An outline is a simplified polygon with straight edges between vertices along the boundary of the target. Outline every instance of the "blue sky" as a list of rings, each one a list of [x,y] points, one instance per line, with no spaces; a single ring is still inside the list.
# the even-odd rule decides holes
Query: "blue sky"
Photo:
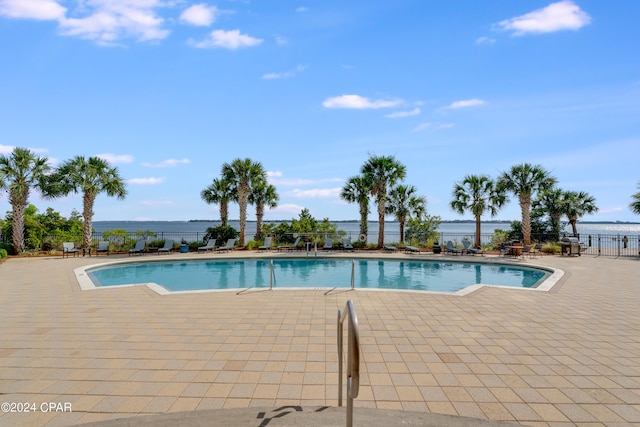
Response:
[[[8,154],[14,146],[30,148],[56,164],[77,155],[104,157],[119,169],[129,193],[125,201],[98,196],[94,220],[164,220],[219,219],[218,206],[204,204],[199,194],[220,172],[222,164],[245,156],[262,163],[280,194],[279,207],[266,213],[266,219],[291,219],[306,206],[316,218],[358,219],[358,207],[341,201],[338,195],[347,178],[356,174],[369,155],[393,155],[407,167],[406,183],[415,185],[428,202],[428,212],[446,219],[471,219],[471,215],[459,216],[449,209],[453,185],[467,174],[487,174],[493,177],[521,162],[539,163],[554,173],[562,189],[587,191],[596,198],[601,212],[583,219],[640,221],[627,207],[640,181],[640,31],[637,24],[640,2],[633,0],[518,1],[340,0],[275,1],[107,0],[0,0],[0,154]],[[79,195],[44,202],[35,193],[30,200],[43,211],[49,205],[64,215],[83,208]],[[511,220],[521,217],[516,199],[499,212],[497,219]],[[11,209],[5,194],[0,196],[0,213]],[[229,216],[238,218],[235,204]]]

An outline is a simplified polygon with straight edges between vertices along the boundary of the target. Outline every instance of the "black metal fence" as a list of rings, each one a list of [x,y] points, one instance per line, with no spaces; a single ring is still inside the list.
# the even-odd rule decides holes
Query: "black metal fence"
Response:
[[[185,242],[191,246],[204,245],[205,232],[158,232],[142,234],[133,232],[124,234],[103,236],[102,232],[93,232],[91,239],[91,245],[94,249],[100,241],[109,241],[111,251],[127,251],[134,246],[136,241],[140,239],[145,239],[148,246],[162,246],[166,240],[171,240],[177,244]],[[579,238],[582,254],[595,256],[620,257],[631,257],[640,258],[640,235],[608,234],[580,234]],[[72,238],[53,235],[42,236],[42,244],[38,251],[62,251],[62,242],[72,240],[78,248],[82,242],[82,236],[76,236]],[[320,244],[328,237],[332,238],[338,245],[348,238],[354,245],[358,242],[364,243],[357,232],[349,232],[339,231],[335,235],[323,234],[310,234],[303,235]],[[457,246],[461,246],[463,239],[475,243],[475,233],[439,232],[438,237],[441,244],[451,241]],[[506,240],[510,240],[504,234],[500,235],[495,233],[481,233],[480,238],[481,245],[487,249],[495,249]],[[562,236],[546,236],[532,235],[531,240],[535,243],[557,243]],[[401,239],[397,230],[385,231],[385,244],[398,244]],[[366,244],[376,244],[378,236],[375,232],[366,236]],[[287,236],[281,243],[276,236],[274,240],[274,245],[290,243],[292,236]],[[406,244],[415,244],[426,246],[426,242],[406,242]],[[250,240],[254,236],[247,236],[246,241]],[[219,246],[226,242],[217,242]],[[3,236],[6,241],[8,236]]]

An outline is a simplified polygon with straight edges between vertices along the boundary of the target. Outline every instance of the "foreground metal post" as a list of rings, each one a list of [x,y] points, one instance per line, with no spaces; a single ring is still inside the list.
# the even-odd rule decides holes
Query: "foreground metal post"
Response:
[[[358,319],[352,301],[348,299],[344,312],[338,311],[338,323],[337,332],[339,367],[339,382],[338,405],[342,407],[342,384],[343,362],[343,323],[348,317],[348,333],[347,376],[347,414],[346,427],[353,427],[353,399],[357,397],[359,392],[359,366],[360,362],[359,351],[359,342]]]
[[[351,278],[351,289],[353,290],[355,287],[355,260],[352,260]]]

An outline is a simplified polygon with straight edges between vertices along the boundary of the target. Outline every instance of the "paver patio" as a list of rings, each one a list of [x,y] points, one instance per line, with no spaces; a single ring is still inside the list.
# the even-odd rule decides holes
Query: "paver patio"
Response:
[[[144,286],[81,291],[73,271],[78,266],[116,260],[115,256],[65,258],[58,257],[10,259],[0,265],[0,401],[36,404],[36,412],[0,414],[0,426],[62,426],[140,415],[222,408],[337,405],[336,312],[352,299],[359,317],[362,351],[360,395],[354,406],[418,411],[514,422],[536,426],[587,425],[640,425],[640,260],[549,256],[518,262],[561,268],[566,274],[550,292],[515,289],[484,288],[465,296],[425,293],[335,290],[215,292],[160,296]],[[41,403],[69,404],[73,412],[41,411]],[[236,254],[198,255],[199,259],[228,257]],[[441,256],[419,256],[425,259],[446,259]],[[163,259],[186,257],[178,254]]]

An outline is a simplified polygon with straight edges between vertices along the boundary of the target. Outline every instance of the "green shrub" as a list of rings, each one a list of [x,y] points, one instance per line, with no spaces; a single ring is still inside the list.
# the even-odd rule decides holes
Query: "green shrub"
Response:
[[[543,244],[541,250],[541,252],[551,254],[555,254],[560,253],[562,249],[561,246],[555,243],[551,242],[546,242],[548,243]]]
[[[4,258],[8,256],[8,254],[6,250],[2,248],[0,248],[0,259]]]
[[[227,240],[232,239],[238,239],[239,232],[234,228],[230,226],[221,226],[207,228],[206,232],[203,238],[203,242],[205,243],[211,239],[216,239],[216,245],[218,246],[226,244]]]

